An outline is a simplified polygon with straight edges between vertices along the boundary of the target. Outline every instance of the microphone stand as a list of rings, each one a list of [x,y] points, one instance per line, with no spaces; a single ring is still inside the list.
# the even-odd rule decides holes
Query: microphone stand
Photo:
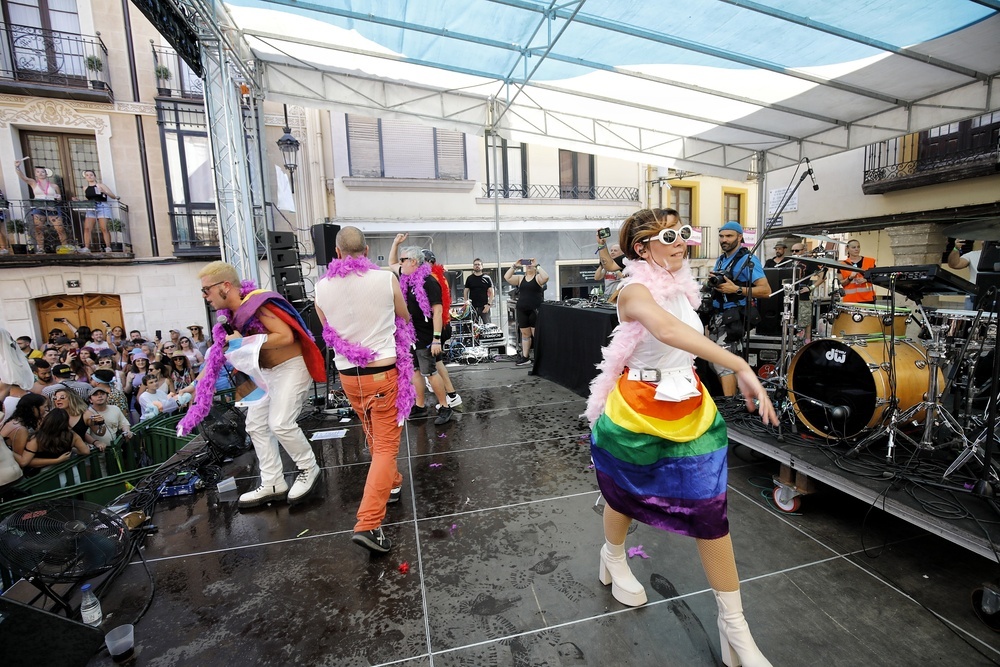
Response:
[[[813,173],[811,167],[807,163],[807,168],[791,189],[786,192],[785,196],[763,230],[757,237],[756,241],[749,252],[750,258],[746,263],[751,263],[759,248],[781,214],[805,179]],[[752,280],[748,280],[751,284],[746,285],[746,294],[743,318],[744,323],[748,322],[752,298]],[[744,326],[743,337],[741,343],[743,360],[748,360],[749,350],[750,326]],[[730,262],[725,271],[730,269],[738,256],[738,252]],[[752,265],[748,275],[752,278]],[[818,185],[813,188],[818,190]]]

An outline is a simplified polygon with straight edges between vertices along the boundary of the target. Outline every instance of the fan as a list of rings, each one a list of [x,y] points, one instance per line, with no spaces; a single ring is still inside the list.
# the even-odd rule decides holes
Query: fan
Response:
[[[100,505],[69,499],[60,499],[31,505],[8,516],[0,525],[0,560],[13,569],[51,581],[76,581],[92,577],[117,565],[127,555],[129,539],[128,530],[121,518]]]
[[[201,425],[201,431],[213,452],[220,462],[226,459],[235,457],[248,449],[244,414],[231,405],[215,404]]]

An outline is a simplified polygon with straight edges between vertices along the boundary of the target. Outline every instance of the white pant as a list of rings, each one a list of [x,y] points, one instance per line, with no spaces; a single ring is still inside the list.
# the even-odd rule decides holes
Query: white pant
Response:
[[[262,486],[276,485],[283,480],[283,471],[278,444],[282,445],[299,470],[311,469],[317,462],[309,442],[296,421],[312,381],[302,356],[296,356],[272,368],[261,370],[267,384],[268,396],[248,407],[246,429],[252,440],[258,460]]]

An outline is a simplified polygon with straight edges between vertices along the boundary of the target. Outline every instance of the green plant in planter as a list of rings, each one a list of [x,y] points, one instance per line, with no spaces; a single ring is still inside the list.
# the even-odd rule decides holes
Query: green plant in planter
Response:
[[[119,233],[123,231],[123,224],[121,220],[117,218],[113,218],[108,220],[107,227],[109,232],[117,232]]]
[[[88,70],[92,72],[103,72],[103,60],[99,56],[95,55],[91,55],[86,57],[86,65]]]
[[[26,231],[26,225],[22,219],[12,219],[6,221],[6,229],[7,233],[24,234]]]
[[[165,83],[170,81],[172,75],[170,69],[166,65],[160,64],[155,67],[155,74],[158,80]]]

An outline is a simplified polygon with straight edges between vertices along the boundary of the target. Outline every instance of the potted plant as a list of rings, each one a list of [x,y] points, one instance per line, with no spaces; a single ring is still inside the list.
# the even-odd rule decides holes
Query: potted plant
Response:
[[[103,61],[98,55],[91,55],[86,57],[86,64],[88,71],[95,73],[90,81],[92,88],[96,90],[102,90],[106,89],[106,83],[99,78],[99,73],[103,71]]]
[[[110,232],[112,240],[111,246],[112,252],[124,252],[123,231],[123,224],[121,220],[117,218],[113,218],[108,221],[108,231]]]
[[[159,96],[164,97],[171,97],[171,90],[168,84],[172,75],[170,70],[166,65],[158,64],[155,68],[155,73],[157,80],[157,91]]]
[[[26,227],[24,221],[20,219],[6,220],[6,233],[12,254],[27,254],[27,244],[25,243],[24,235],[26,231]]]

